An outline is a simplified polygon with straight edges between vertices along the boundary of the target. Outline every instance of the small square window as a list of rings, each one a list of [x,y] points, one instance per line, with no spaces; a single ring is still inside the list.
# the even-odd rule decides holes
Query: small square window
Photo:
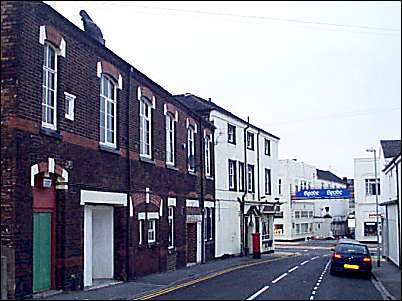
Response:
[[[74,120],[74,104],[76,96],[66,92],[64,92],[65,96],[65,118],[72,120]]]

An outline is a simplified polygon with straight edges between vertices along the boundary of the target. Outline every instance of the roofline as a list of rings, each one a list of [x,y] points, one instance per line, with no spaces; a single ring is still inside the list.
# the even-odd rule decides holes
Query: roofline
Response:
[[[79,32],[79,34],[83,35],[88,39],[89,43],[93,43],[98,47],[103,48],[105,51],[119,59],[122,63],[127,65],[128,69],[129,77],[133,73],[132,69],[133,70],[142,76],[153,85],[155,86],[170,97],[171,97],[174,102],[181,105],[188,110],[188,114],[195,117],[199,117],[199,115],[194,113],[191,109],[180,102],[174,97],[174,95],[143,73],[131,64],[115,53],[110,49],[100,43],[95,39],[91,36],[85,33],[85,31],[80,28],[48,4],[43,2],[44,1],[34,2],[35,5],[39,3],[45,6],[51,10],[59,17],[64,21],[70,25],[73,29]],[[206,122],[211,127],[216,128],[212,123]],[[32,2],[25,2],[29,5],[32,5]]]
[[[241,118],[234,114],[229,111],[228,111],[215,103],[211,102],[212,103],[214,107],[204,109],[200,110],[196,110],[199,112],[206,112],[216,110],[221,112],[222,113],[229,115],[242,122],[246,124],[248,123],[249,125],[265,134],[278,140],[280,140],[280,138],[250,123]],[[210,102],[196,95],[189,93],[183,93],[185,94],[180,94],[174,95],[174,97],[191,96],[195,97],[206,103],[210,103]],[[185,95],[188,94],[190,95]]]

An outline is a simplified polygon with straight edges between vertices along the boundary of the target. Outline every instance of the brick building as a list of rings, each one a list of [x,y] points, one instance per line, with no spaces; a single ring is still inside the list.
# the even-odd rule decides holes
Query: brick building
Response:
[[[35,293],[53,289],[72,290],[94,285],[99,277],[126,281],[134,277],[181,267],[214,258],[214,159],[213,142],[214,126],[196,115],[167,91],[107,48],[99,29],[84,12],[83,17],[85,31],[81,30],[49,6],[41,2],[17,2],[1,1],[1,251],[7,263],[8,298],[30,297]]]

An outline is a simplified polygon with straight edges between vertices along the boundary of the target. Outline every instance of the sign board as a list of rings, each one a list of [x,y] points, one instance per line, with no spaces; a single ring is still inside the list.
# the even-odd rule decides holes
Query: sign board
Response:
[[[46,178],[44,178],[43,181],[43,187],[46,188],[50,188],[52,184],[52,179]]]
[[[303,190],[296,192],[295,198],[298,199],[335,199],[350,198],[350,194],[348,190],[339,188],[340,189],[313,189]]]

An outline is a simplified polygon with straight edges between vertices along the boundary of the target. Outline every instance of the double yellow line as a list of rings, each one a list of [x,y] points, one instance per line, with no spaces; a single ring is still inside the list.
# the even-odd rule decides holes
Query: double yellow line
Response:
[[[296,256],[297,252],[296,254],[283,256],[278,258],[265,260],[233,267],[217,272],[212,273],[202,277],[180,284],[157,291],[132,300],[146,300],[177,290],[203,281],[208,280],[227,273],[237,270],[253,266],[270,262],[277,261],[283,259],[287,257]]]

